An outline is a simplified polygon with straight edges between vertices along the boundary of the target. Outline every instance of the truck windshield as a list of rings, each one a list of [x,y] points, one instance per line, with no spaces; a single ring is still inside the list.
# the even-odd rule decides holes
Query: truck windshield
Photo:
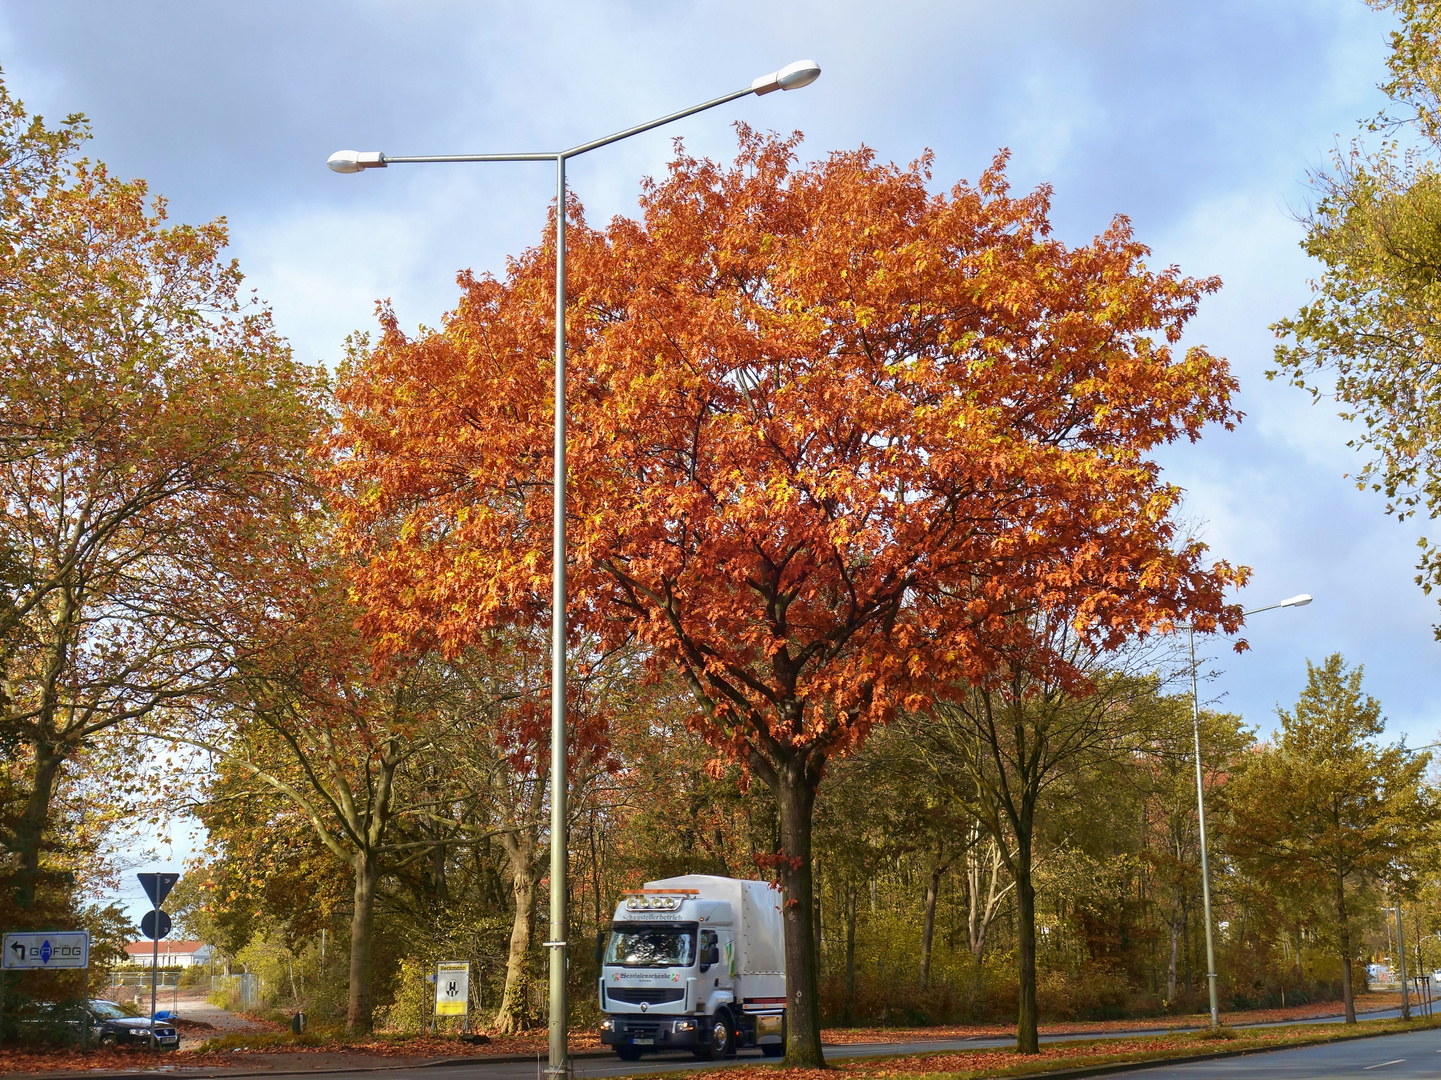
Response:
[[[604,958],[604,964],[634,967],[690,967],[695,961],[696,926],[629,924],[614,924]]]

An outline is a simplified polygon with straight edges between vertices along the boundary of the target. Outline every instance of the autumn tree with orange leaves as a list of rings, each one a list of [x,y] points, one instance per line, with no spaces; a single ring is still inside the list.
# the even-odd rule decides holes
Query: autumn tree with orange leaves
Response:
[[[782,846],[773,859],[785,894],[789,1065],[821,1064],[811,857],[811,810],[828,761],[853,750],[895,711],[1019,665],[1078,686],[1084,681],[1035,629],[1061,616],[1095,649],[1115,649],[1165,619],[1234,629],[1239,615],[1222,591],[1245,576],[1179,537],[1171,517],[1179,497],[1147,452],[1235,418],[1228,365],[1201,348],[1177,349],[1183,326],[1218,281],[1149,270],[1124,218],[1088,244],[1073,249],[1050,237],[1048,189],[1012,198],[1000,157],[976,185],[929,192],[929,158],[902,170],[861,149],[797,167],[794,139],[763,138],[741,127],[739,155],[730,167],[678,154],[665,178],[644,186],[640,220],[619,219],[593,231],[571,207],[569,511],[572,628],[645,645],[653,669],[678,671],[694,697],[693,725],[718,751],[770,785],[780,806]],[[545,243],[514,259],[503,279],[464,275],[460,304],[441,330],[408,339],[389,311],[377,345],[357,351],[340,384],[343,515],[365,563],[356,583],[367,607],[365,628],[386,656],[431,647],[457,652],[492,624],[542,617],[548,597],[554,249]]]

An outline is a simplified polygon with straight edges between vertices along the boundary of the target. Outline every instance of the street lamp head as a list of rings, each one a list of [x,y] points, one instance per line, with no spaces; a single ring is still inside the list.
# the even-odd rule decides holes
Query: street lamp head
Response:
[[[819,77],[821,70],[818,64],[812,60],[802,60],[790,64],[775,72],[755,79],[752,84],[752,91],[758,95],[763,95],[776,90],[798,89],[809,85]]]
[[[383,168],[387,166],[383,152],[362,152],[351,150],[341,150],[331,155],[327,162],[329,168],[335,172],[344,174],[357,173],[369,168]]]
[[[1281,607],[1299,607],[1309,605],[1312,601],[1312,597],[1307,594],[1301,594],[1282,601],[1278,606]]]

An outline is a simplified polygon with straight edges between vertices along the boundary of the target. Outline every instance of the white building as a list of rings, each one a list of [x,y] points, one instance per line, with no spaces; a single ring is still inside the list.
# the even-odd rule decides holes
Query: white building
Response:
[[[212,946],[199,941],[177,941],[161,940],[158,944],[158,954],[154,942],[147,939],[126,944],[125,949],[129,963],[150,967],[153,955],[158,967],[178,967],[201,966],[209,964],[214,956]]]

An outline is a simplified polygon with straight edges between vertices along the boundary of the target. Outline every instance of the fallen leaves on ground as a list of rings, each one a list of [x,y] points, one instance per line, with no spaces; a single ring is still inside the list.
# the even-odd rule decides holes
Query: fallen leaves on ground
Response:
[[[831,1045],[846,1045],[858,1043],[940,1040],[994,1036],[1014,1036],[1015,1026],[1006,1024],[977,1024],[906,1028],[833,1028],[822,1031],[822,1042]],[[1039,1029],[1041,1035],[1080,1034],[1148,1030],[1162,1031],[1209,1027],[1209,1013],[1130,1018],[1121,1020],[1056,1022],[1040,1024]],[[1231,1026],[1303,1020],[1329,1016],[1343,1016],[1344,1003],[1335,1001],[1297,1006],[1223,1013],[1222,1022]],[[1367,993],[1355,995],[1357,1013],[1400,1006],[1400,993]]]
[[[545,1031],[493,1038],[487,1043],[475,1046],[447,1036],[402,1036],[379,1034],[372,1036],[327,1038],[311,1035],[297,1038],[278,1031],[278,1025],[264,1021],[273,1030],[229,1034],[223,1048],[153,1052],[143,1048],[90,1049],[58,1048],[0,1048],[0,1075],[52,1072],[134,1071],[158,1067],[172,1069],[177,1066],[238,1067],[260,1055],[333,1055],[353,1060],[353,1064],[362,1067],[367,1059],[411,1059],[417,1062],[451,1057],[480,1057],[509,1054],[546,1054],[548,1036]],[[572,1051],[596,1049],[600,1044],[597,1036],[582,1034],[571,1038]]]
[[[1358,1029],[1337,1023],[1299,1029],[1223,1029],[1226,1037],[1218,1039],[1206,1031],[1043,1045],[1036,1055],[1023,1055],[1001,1048],[927,1053],[882,1059],[866,1058],[833,1061],[825,1070],[754,1065],[686,1072],[686,1080],[837,1080],[840,1073],[847,1080],[889,1080],[920,1075],[941,1076],[956,1080],[1139,1060],[1148,1060],[1255,1049],[1277,1049],[1323,1042],[1340,1037],[1356,1037]],[[1384,1034],[1437,1025],[1438,1021],[1397,1021],[1374,1021],[1365,1034]]]

